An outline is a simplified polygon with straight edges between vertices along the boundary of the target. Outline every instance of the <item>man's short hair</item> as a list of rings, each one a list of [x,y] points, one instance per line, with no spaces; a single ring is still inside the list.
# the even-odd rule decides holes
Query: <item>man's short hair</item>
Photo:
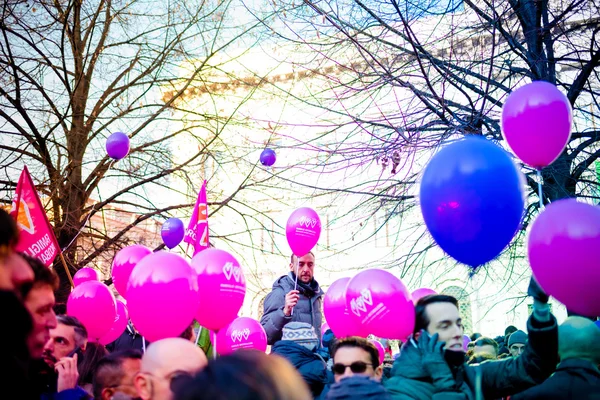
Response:
[[[59,278],[55,271],[47,267],[38,259],[25,254],[19,254],[27,261],[33,272],[34,276],[33,281],[24,283],[20,288],[22,298],[26,299],[31,290],[35,287],[43,285],[47,285],[51,287],[54,292],[59,288]]]
[[[100,360],[97,365],[93,378],[93,391],[94,399],[101,399],[102,389],[118,386],[124,375],[122,367],[123,362],[128,359],[142,359],[142,354],[139,350],[131,349],[126,349],[109,354]]]
[[[458,300],[452,296],[440,294],[433,294],[422,297],[417,303],[415,307],[415,325],[413,333],[418,333],[421,329],[426,330],[430,322],[429,317],[426,312],[426,307],[431,304],[436,303],[450,303],[459,308]]]
[[[293,264],[294,262],[294,257],[298,257],[294,254],[293,253],[290,257],[290,263]],[[313,258],[316,258],[313,252],[311,251],[309,251],[309,252],[305,254],[305,255],[309,254],[313,256]]]
[[[490,345],[494,347],[496,354],[498,354],[498,350],[499,348],[498,343],[494,340],[488,337],[479,337],[475,342],[475,346],[480,347],[486,345]]]
[[[57,318],[57,322],[64,325],[68,326],[72,326],[74,328],[75,336],[75,343],[77,347],[82,347],[86,343],[88,338],[88,334],[86,329],[82,323],[75,317],[66,315],[58,315]]]
[[[11,249],[14,249],[18,242],[19,238],[19,231],[16,224],[15,220],[10,216],[8,212],[1,208],[0,209],[0,256],[4,257],[8,254]]]
[[[369,354],[371,359],[371,363],[374,369],[378,367],[385,360],[379,360],[379,352],[375,346],[365,338],[354,336],[350,336],[335,341],[332,345],[330,351],[332,359],[335,359],[335,355],[337,351],[341,348],[347,347],[354,348],[360,348],[364,350]]]

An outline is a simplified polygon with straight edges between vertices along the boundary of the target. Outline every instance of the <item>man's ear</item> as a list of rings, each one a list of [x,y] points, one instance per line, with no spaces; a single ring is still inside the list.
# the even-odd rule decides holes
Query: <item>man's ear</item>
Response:
[[[419,331],[413,334],[413,336],[414,340],[417,341],[418,341],[419,338],[421,334],[421,332]]]
[[[101,392],[101,400],[110,400],[114,394],[115,392],[114,388],[104,388]]]
[[[134,385],[137,391],[138,395],[142,400],[146,400],[151,399],[151,395],[152,391],[151,388],[151,384],[148,379],[144,374],[140,372],[136,376],[134,380]]]
[[[81,350],[84,351],[85,351],[87,346],[87,342],[86,342],[81,346]]]
[[[374,379],[379,382],[380,382],[383,374],[383,364],[381,364],[374,370],[375,374]]]

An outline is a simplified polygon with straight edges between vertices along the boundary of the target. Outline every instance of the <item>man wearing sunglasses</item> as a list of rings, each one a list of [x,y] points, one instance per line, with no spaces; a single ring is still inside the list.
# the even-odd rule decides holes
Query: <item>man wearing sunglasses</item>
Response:
[[[375,346],[366,339],[359,337],[347,337],[339,340],[334,343],[331,350],[332,354],[333,364],[332,371],[334,375],[335,382],[339,382],[343,378],[356,375],[367,376],[373,380],[380,381],[382,376],[382,365],[379,359],[379,353]]]
[[[402,348],[400,355],[394,364],[390,378],[384,384],[394,400],[415,399],[419,400],[438,399],[450,400],[483,399],[493,399],[511,396],[543,382],[555,370],[558,358],[558,329],[556,320],[549,311],[548,298],[532,277],[527,293],[534,298],[533,312],[528,321],[529,340],[523,353],[518,357],[470,365],[465,364],[465,354],[462,347],[463,328],[457,300],[451,296],[441,295],[425,296],[417,302],[415,309],[416,316],[413,336]]]
[[[291,256],[288,274],[280,277],[273,285],[273,289],[266,297],[264,303],[264,312],[260,322],[266,332],[269,346],[282,339],[282,331],[284,326],[290,322],[296,322],[309,323],[314,329],[317,337],[321,338],[322,313],[322,298],[324,294],[318,283],[314,278],[315,258],[314,253],[310,252],[301,257]]]
[[[208,362],[203,351],[190,341],[182,338],[167,338],[152,343],[148,348],[142,359],[141,369],[135,378],[134,383],[139,397],[143,400],[171,400],[173,395],[171,387],[180,379],[186,378],[196,373],[205,367]]]

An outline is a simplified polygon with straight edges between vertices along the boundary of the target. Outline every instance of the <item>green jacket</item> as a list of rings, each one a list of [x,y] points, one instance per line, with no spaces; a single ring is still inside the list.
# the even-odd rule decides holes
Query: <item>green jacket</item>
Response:
[[[487,361],[481,364],[475,365],[464,364],[451,370],[456,383],[453,391],[435,393],[431,378],[425,370],[422,363],[420,351],[412,340],[408,341],[403,347],[400,355],[395,362],[390,377],[384,384],[394,400],[479,400],[500,398],[516,394],[542,382],[554,372],[558,359],[558,328],[554,316],[549,323],[542,325],[531,316],[528,321],[529,340],[523,354],[519,357],[493,361]]]

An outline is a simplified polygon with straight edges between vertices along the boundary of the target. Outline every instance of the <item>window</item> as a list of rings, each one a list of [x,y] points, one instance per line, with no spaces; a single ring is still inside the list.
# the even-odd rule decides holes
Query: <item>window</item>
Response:
[[[465,290],[457,286],[451,286],[441,291],[441,293],[447,295],[453,296],[458,300],[459,304],[459,312],[463,322],[464,329],[464,333],[469,335],[473,333],[472,314],[472,309],[470,300],[469,296]]]

